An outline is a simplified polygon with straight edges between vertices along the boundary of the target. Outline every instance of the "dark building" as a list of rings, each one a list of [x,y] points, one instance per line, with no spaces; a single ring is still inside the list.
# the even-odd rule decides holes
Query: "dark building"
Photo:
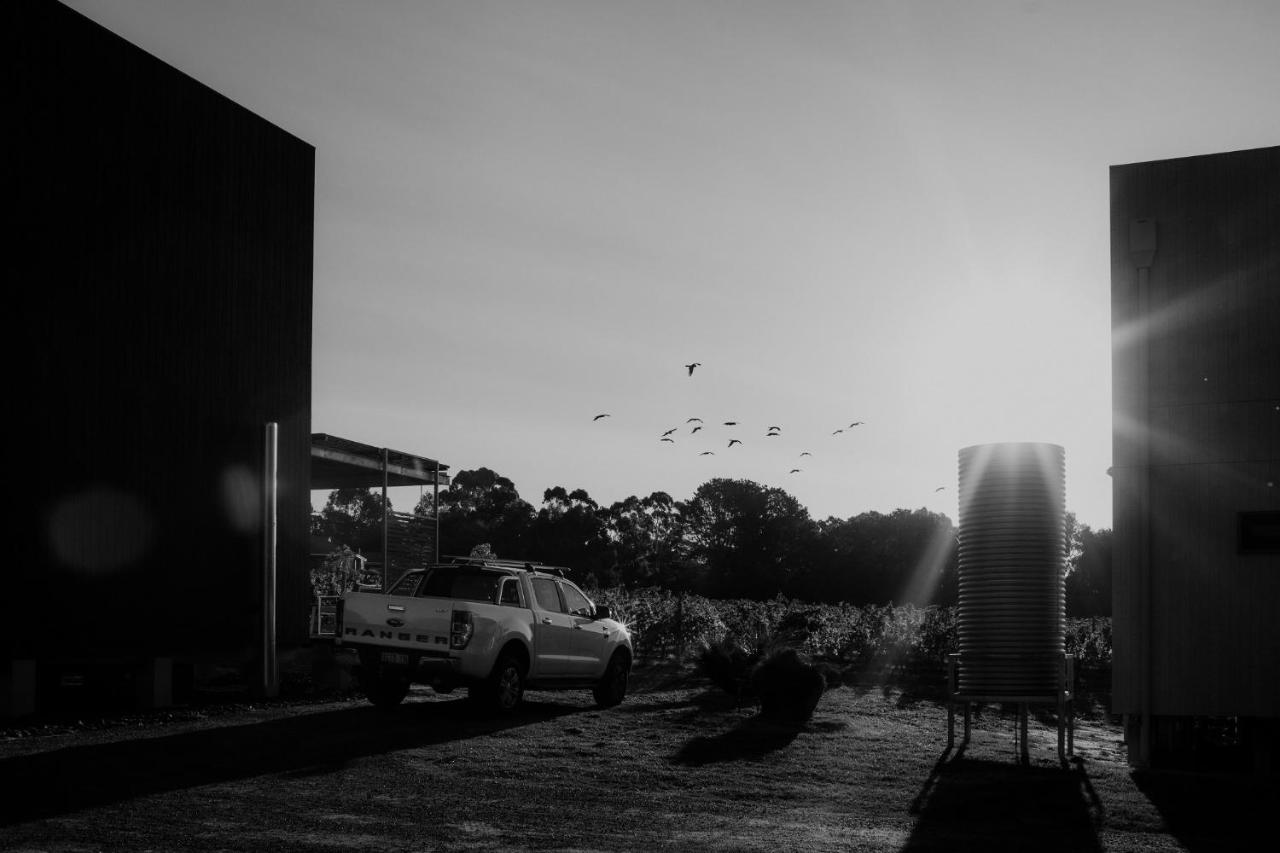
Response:
[[[1114,438],[1114,713],[1125,714],[1131,755],[1141,763],[1175,761],[1204,745],[1202,735],[1210,726],[1231,730],[1265,763],[1274,754],[1280,711],[1280,484],[1280,147],[1119,166],[1111,168]]]
[[[6,9],[15,120],[8,184],[14,187],[17,322],[10,325],[10,457],[17,470],[9,482],[16,519],[13,558],[6,561],[4,695],[13,713],[30,709],[29,682],[39,681],[39,704],[99,677],[161,701],[172,660],[179,677],[204,660],[252,663],[263,631],[263,574],[272,519],[266,455],[268,424],[276,424],[277,632],[281,645],[300,644],[307,639],[314,148],[61,4],[47,0],[19,0]]]

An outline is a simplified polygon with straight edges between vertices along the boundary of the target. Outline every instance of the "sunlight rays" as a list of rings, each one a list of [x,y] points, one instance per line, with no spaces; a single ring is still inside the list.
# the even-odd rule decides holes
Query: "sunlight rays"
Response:
[[[1231,306],[1230,293],[1239,282],[1237,278],[1223,277],[1175,297],[1158,306],[1151,306],[1148,314],[1121,321],[1114,326],[1112,335],[1113,351],[1117,357],[1146,341],[1150,342],[1194,326],[1209,326],[1216,323],[1216,318],[1228,314]]]
[[[932,600],[936,591],[943,579],[948,560],[950,559],[956,546],[955,528],[948,526],[937,525],[934,529],[924,550],[912,570],[899,589],[894,601],[924,604]]]

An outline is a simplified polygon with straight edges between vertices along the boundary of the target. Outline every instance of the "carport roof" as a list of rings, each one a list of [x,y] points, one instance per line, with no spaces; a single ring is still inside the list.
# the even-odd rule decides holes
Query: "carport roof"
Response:
[[[436,485],[448,486],[447,466],[435,460],[400,451],[377,447],[322,433],[312,433],[311,438],[311,490],[381,487],[384,483],[384,460],[386,486]]]

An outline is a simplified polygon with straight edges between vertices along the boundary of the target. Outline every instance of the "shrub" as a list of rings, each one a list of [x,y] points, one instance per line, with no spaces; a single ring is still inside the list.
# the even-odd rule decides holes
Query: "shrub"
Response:
[[[699,669],[711,682],[739,700],[748,695],[749,676],[756,661],[754,655],[745,647],[731,638],[725,637],[718,641],[705,645],[697,659]]]
[[[363,557],[356,554],[347,546],[343,545],[328,554],[320,565],[311,567],[310,576],[313,595],[320,596],[339,595],[356,588],[361,581],[366,562]]]
[[[1076,657],[1078,666],[1083,669],[1105,669],[1110,667],[1112,659],[1112,623],[1110,617],[1068,618],[1065,633],[1065,650]]]
[[[794,649],[785,649],[771,655],[760,663],[751,674],[750,685],[759,699],[761,716],[777,722],[799,723],[810,719],[826,687],[826,679],[821,671]]]
[[[703,640],[702,649],[697,660],[700,669],[713,683],[740,698],[750,694],[749,681],[752,670],[759,661],[789,645],[786,637],[778,635],[764,621],[759,621],[737,633],[724,631],[714,640]]]
[[[838,663],[841,669],[855,668],[872,673],[890,668],[941,672],[947,654],[958,650],[956,608],[870,605],[810,605],[780,597],[766,601],[740,600],[712,600],[690,594],[680,596],[658,588],[631,590],[615,588],[594,593],[596,600],[609,606],[631,629],[637,658],[663,657],[683,649],[701,649],[701,654],[721,642],[736,643],[758,662],[770,651],[790,647],[816,660]],[[1111,619],[1104,617],[1066,620],[1065,651],[1076,656],[1079,669],[1103,673],[1111,663]],[[722,648],[722,663],[735,657]]]

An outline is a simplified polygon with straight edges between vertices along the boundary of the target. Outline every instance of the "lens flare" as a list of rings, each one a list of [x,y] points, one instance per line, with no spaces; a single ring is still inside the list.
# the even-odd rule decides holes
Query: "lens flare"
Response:
[[[262,500],[258,482],[253,473],[246,465],[236,465],[223,470],[221,486],[223,507],[227,520],[236,531],[243,533],[251,533],[257,531],[261,525]]]
[[[136,496],[112,486],[95,485],[59,501],[49,516],[47,529],[52,552],[65,567],[92,574],[108,573],[125,569],[143,559],[154,544],[156,524],[152,514]]]

